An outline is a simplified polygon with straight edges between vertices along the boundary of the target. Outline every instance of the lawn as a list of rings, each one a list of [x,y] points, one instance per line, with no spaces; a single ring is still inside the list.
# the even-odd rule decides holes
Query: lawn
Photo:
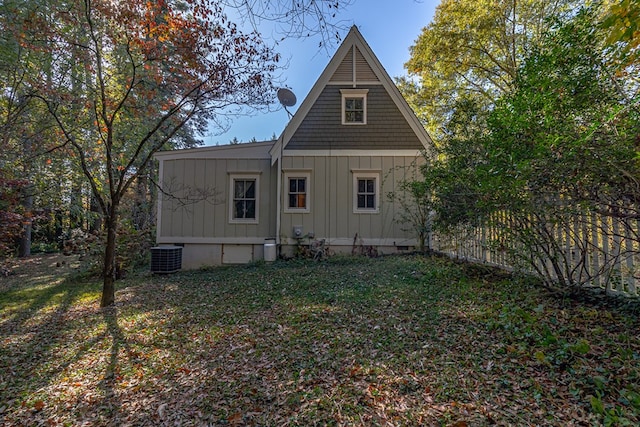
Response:
[[[313,425],[458,426],[511,425],[640,425],[640,323],[636,304],[605,303],[599,298],[577,300],[550,295],[528,280],[477,267],[469,267],[436,257],[396,256],[375,259],[336,257],[324,262],[294,261],[220,268],[162,276],[141,272],[119,282],[115,307],[101,310],[98,306],[100,283],[61,279],[72,268],[45,269],[45,274],[0,280],[0,423],[7,425],[241,425],[258,426]]]

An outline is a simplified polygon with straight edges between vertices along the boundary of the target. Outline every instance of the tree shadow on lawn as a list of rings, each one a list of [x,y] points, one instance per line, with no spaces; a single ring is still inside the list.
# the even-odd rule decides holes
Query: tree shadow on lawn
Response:
[[[19,408],[18,418],[28,425],[38,419],[47,420],[48,407],[58,396],[49,396],[46,391],[60,386],[61,378],[74,376],[73,366],[106,342],[110,343],[111,351],[109,360],[105,367],[104,377],[99,386],[105,398],[101,405],[101,410],[107,409],[113,415],[118,400],[113,398],[112,379],[118,364],[118,353],[125,340],[118,324],[116,308],[98,309],[98,284],[59,278],[53,284],[48,284],[49,276],[40,276],[31,280],[29,285],[21,285],[0,294],[2,320],[0,324],[0,372],[4,372],[0,394],[1,410],[7,413]],[[81,301],[91,295],[92,303]],[[0,420],[6,415],[0,412]]]
[[[158,339],[149,343],[151,347],[162,347],[174,355],[176,364],[168,370],[156,398],[168,423],[180,422],[197,416],[202,422],[271,425],[287,422],[302,425],[317,423],[351,423],[357,420],[380,421],[392,415],[414,417],[439,416],[424,401],[435,397],[427,392],[434,373],[429,371],[433,360],[445,364],[446,350],[433,343],[441,325],[440,304],[456,294],[455,289],[427,284],[449,277],[447,272],[416,271],[415,263],[396,263],[383,272],[364,262],[329,266],[312,264],[234,268],[153,278],[148,285],[130,288],[132,304],[155,309],[164,320],[161,329],[172,336],[169,341],[157,330]],[[154,408],[147,408],[146,417],[155,417]]]
[[[148,418],[173,424],[196,419],[204,422],[261,425],[329,423],[382,424],[386,421],[421,424],[450,423],[460,418],[476,426],[502,421],[511,424],[579,425],[599,422],[590,411],[587,381],[537,358],[536,351],[579,354],[581,340],[590,330],[579,306],[575,316],[580,325],[580,332],[559,323],[551,332],[559,342],[554,347],[544,343],[549,318],[569,309],[562,302],[547,300],[542,292],[509,282],[510,278],[471,277],[459,267],[448,265],[425,266],[412,261],[383,264],[382,270],[366,261],[361,264],[255,266],[155,277],[146,285],[130,288],[132,304],[155,311],[163,321],[155,335],[170,334],[147,344],[162,348],[174,357],[174,364],[166,368],[152,406],[135,415],[140,422]],[[593,349],[576,368],[588,369],[590,359],[599,360],[604,349],[594,341]]]
[[[16,331],[3,321],[0,369],[12,369],[11,383],[0,391],[0,401],[13,401],[9,422],[27,424],[53,416],[70,424],[115,425],[224,424],[247,425],[375,424],[440,425],[463,419],[471,425],[487,425],[498,419],[509,424],[548,423],[549,416],[571,421],[571,413],[554,414],[556,401],[549,395],[533,401],[534,381],[528,390],[514,392],[523,375],[542,375],[545,367],[535,361],[529,347],[521,348],[517,328],[524,334],[535,326],[527,315],[544,322],[544,312],[538,313],[536,299],[503,310],[503,303],[521,300],[520,289],[502,282],[475,280],[452,264],[412,259],[387,261],[365,260],[330,264],[294,263],[214,269],[206,272],[185,272],[170,276],[145,276],[130,283],[119,282],[116,307],[100,310],[95,306],[73,304],[79,293],[60,286],[33,300],[29,308],[10,319]],[[58,386],[71,396],[58,399],[57,407],[34,412],[35,404]],[[540,413],[525,420],[509,412],[515,407]],[[82,385],[74,388],[74,369],[87,369]],[[57,305],[48,310],[41,310],[58,294]],[[42,311],[36,322],[30,323],[30,315]],[[21,399],[28,400],[27,408],[18,408]],[[514,342],[504,343],[506,330]]]
[[[118,308],[113,306],[101,309],[102,315],[107,329],[102,338],[110,341],[109,348],[109,358],[104,371],[104,375],[98,384],[98,389],[101,390],[102,399],[96,400],[94,404],[87,407],[86,412],[96,416],[102,415],[115,423],[120,419],[120,413],[121,403],[117,394],[117,376],[121,366],[120,356],[121,348],[129,351],[129,346],[121,328],[118,323]]]

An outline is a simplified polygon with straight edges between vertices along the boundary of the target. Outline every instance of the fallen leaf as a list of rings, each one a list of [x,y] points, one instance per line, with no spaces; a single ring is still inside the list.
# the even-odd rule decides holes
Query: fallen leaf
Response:
[[[165,402],[158,407],[157,413],[158,411],[158,416],[162,419],[164,419],[166,414],[166,408],[167,404]]]
[[[238,424],[242,422],[243,418],[242,414],[239,411],[228,418],[227,422],[234,424]]]

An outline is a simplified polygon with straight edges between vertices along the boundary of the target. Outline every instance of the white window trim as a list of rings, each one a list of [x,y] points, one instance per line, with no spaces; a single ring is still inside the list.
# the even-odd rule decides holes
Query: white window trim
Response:
[[[361,172],[353,171],[353,213],[362,214],[375,214],[379,213],[380,209],[380,172]],[[367,208],[358,208],[358,179],[370,179],[375,178],[375,209]]]
[[[283,204],[285,213],[311,213],[311,193],[310,189],[311,179],[311,175],[309,171],[290,171],[292,170],[285,172],[284,177],[283,183],[284,189],[283,193],[285,198]],[[289,178],[306,178],[306,208],[293,208],[289,207]]]
[[[229,209],[228,211],[230,224],[259,224],[260,190],[260,173],[229,173],[229,193],[228,201]],[[235,180],[251,180],[255,179],[256,186],[255,191],[256,195],[255,218],[251,219],[234,218],[234,198],[235,188],[234,184]]]
[[[341,115],[342,125],[353,125],[358,126],[367,124],[367,96],[369,89],[339,89],[342,95],[341,100]],[[363,122],[346,122],[345,100],[348,98],[363,98]]]

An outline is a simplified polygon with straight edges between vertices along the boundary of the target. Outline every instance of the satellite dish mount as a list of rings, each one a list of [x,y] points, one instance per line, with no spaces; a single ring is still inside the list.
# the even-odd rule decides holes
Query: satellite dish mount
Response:
[[[288,114],[290,119],[294,115],[289,111],[287,107],[291,107],[295,105],[297,101],[295,94],[289,89],[285,88],[280,88],[277,92],[277,96],[280,103]]]

